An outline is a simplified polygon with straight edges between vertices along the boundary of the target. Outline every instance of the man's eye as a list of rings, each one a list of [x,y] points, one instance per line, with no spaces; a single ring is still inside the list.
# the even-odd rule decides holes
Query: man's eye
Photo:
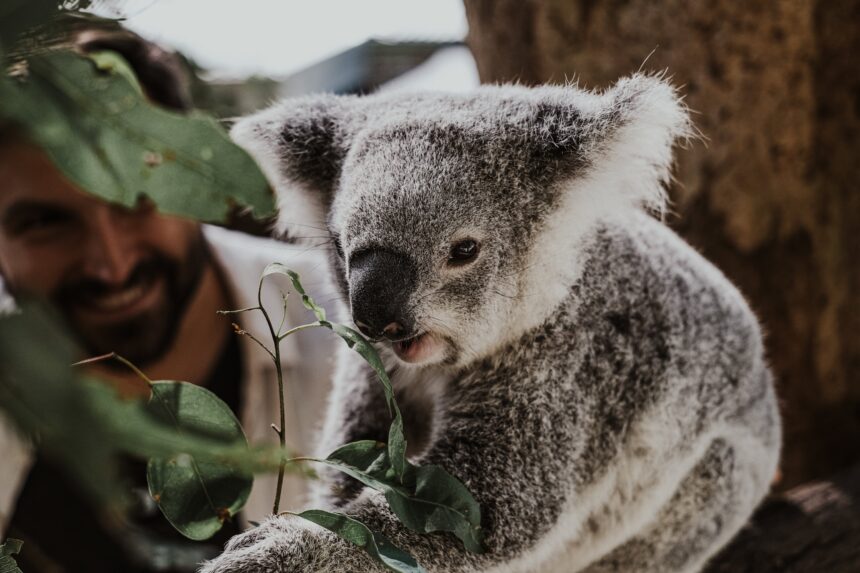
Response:
[[[71,219],[68,214],[57,211],[44,211],[42,212],[29,214],[20,216],[7,223],[7,228],[10,233],[16,235],[21,235],[35,233],[49,232],[60,228],[69,223]]]
[[[449,256],[448,264],[455,266],[465,264],[474,260],[479,252],[479,246],[478,242],[472,239],[465,239],[467,240],[460,241],[452,245]]]

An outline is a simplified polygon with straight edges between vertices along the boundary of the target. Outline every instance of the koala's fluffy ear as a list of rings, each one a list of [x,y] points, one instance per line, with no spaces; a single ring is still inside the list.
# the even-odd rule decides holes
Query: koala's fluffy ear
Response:
[[[605,92],[575,102],[581,114],[577,128],[576,151],[584,166],[578,177],[574,175],[576,186],[586,186],[597,195],[612,190],[613,198],[629,204],[637,204],[662,213],[666,200],[665,187],[669,181],[675,143],[690,138],[693,132],[687,109],[673,86],[662,76],[637,74],[620,80]]]
[[[233,126],[230,136],[254,157],[276,190],[279,209],[278,232],[287,232],[295,236],[308,235],[308,227],[325,228],[327,214],[340,176],[342,164],[348,150],[350,107],[355,98],[348,96],[319,95],[286,100],[268,109],[242,119]]]

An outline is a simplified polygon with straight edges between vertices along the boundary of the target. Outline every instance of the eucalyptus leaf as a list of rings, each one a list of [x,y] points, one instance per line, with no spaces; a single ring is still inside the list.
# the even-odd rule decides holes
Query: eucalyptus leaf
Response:
[[[392,465],[398,477],[402,479],[408,467],[406,456],[407,445],[404,432],[402,416],[395,399],[392,385],[381,359],[373,346],[358,332],[344,325],[331,323],[325,324],[342,338],[348,346],[364,358],[375,372],[383,388],[389,408],[394,414],[394,418],[389,429],[388,450]]]
[[[0,407],[8,420],[27,438],[37,443],[41,453],[59,463],[77,482],[81,489],[100,504],[117,503],[121,497],[116,485],[109,425],[95,413],[88,389],[73,374],[69,365],[81,355],[60,324],[59,318],[44,307],[24,305],[22,312],[0,318]]]
[[[308,510],[296,515],[323,527],[335,533],[347,541],[362,548],[373,558],[384,565],[389,569],[401,573],[426,573],[425,569],[418,565],[414,558],[404,551],[394,545],[382,534],[371,530],[365,525],[359,521],[343,514],[317,510]]]
[[[120,454],[144,458],[169,458],[183,453],[201,463],[206,462],[229,467],[242,476],[252,472],[277,471],[281,461],[293,455],[275,446],[248,447],[243,443],[225,441],[223,435],[202,428],[177,431],[173,423],[155,414],[145,400],[122,398],[106,383],[86,378],[68,365],[82,357],[56,316],[43,307],[20,301],[23,312],[0,318],[0,408],[5,416],[23,435],[36,443],[41,453],[56,461],[95,503],[102,505],[117,505],[123,498],[115,471],[115,461]],[[290,463],[287,470],[305,472],[304,466]]]
[[[293,287],[296,291],[301,296],[303,305],[315,315],[318,321],[322,322],[326,321],[326,313],[324,309],[316,304],[312,298],[307,294],[301,282],[298,274],[281,263],[276,262],[268,265],[264,270],[261,276],[261,281],[268,276],[275,274],[280,274],[289,277]]]
[[[441,467],[433,465],[417,466],[408,463],[404,478],[400,479],[391,464],[388,449],[376,441],[360,441],[344,445],[328,456],[324,462],[384,494],[391,509],[408,528],[423,533],[446,531],[454,533],[463,543],[467,550],[478,553],[483,552],[480,506],[462,482],[458,480]]]
[[[14,555],[20,553],[21,549],[23,545],[23,541],[12,538],[8,538],[0,547],[0,556],[9,556]]]
[[[23,545],[22,541],[17,539],[9,538],[0,547],[0,573],[22,573],[18,567],[13,557],[20,552]]]
[[[18,125],[45,151],[59,169],[82,190],[128,207],[136,206],[142,196],[148,197],[164,212],[205,221],[223,222],[233,205],[242,205],[261,218],[274,212],[274,198],[265,178],[248,154],[230,141],[224,130],[211,118],[198,113],[183,115],[150,104],[144,96],[131,68],[120,55],[110,51],[84,56],[65,51],[53,51],[29,57],[26,75],[14,79],[4,78],[0,82],[0,118]]]
[[[191,427],[179,432],[173,424],[152,415],[152,405],[139,399],[122,399],[104,381],[78,380],[94,416],[106,423],[110,434],[108,442],[120,451],[141,458],[166,458],[184,454],[201,462],[209,462],[231,467],[242,474],[277,471],[282,460],[291,458],[294,454],[277,446],[256,446],[249,448],[244,443],[228,442],[207,432],[197,433]],[[289,471],[306,475],[312,474],[299,464],[289,464]]]
[[[216,461],[201,461],[185,453],[179,453],[165,458],[159,457],[150,459],[147,466],[147,477],[150,493],[169,522],[181,533],[190,539],[199,540],[207,539],[219,531],[224,523],[234,517],[246,503],[253,483],[253,476]],[[149,410],[154,417],[174,426],[179,433],[190,432],[197,435],[206,436],[233,446],[247,446],[247,440],[238,420],[227,404],[206,388],[185,382],[160,381],[153,383]]]

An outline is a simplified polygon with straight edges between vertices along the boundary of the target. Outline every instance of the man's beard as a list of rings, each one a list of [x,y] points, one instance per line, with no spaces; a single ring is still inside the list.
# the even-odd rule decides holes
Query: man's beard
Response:
[[[98,355],[115,352],[142,368],[155,362],[164,356],[172,347],[193,296],[197,291],[205,272],[211,261],[211,253],[203,236],[200,232],[191,242],[188,252],[181,262],[156,252],[137,264],[122,287],[112,287],[94,279],[83,279],[62,284],[51,294],[50,299],[65,317],[69,325],[89,355]],[[164,282],[165,294],[158,304],[134,317],[117,323],[93,326],[84,324],[75,317],[74,308],[101,294],[131,288],[140,285],[151,285],[160,280]],[[118,367],[118,363],[107,361],[105,366]]]

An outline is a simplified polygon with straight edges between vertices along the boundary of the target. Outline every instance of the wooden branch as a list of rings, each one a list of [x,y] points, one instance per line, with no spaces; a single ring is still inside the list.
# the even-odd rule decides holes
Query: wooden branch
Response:
[[[706,569],[706,573],[860,573],[860,464],[828,481],[805,484],[786,493],[769,499],[758,511],[751,522],[730,545],[717,556]]]

